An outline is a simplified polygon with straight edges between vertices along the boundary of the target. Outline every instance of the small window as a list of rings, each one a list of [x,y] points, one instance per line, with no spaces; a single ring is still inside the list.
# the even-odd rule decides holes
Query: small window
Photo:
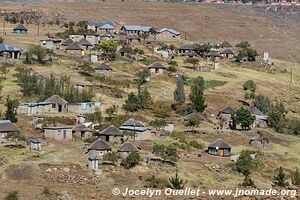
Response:
[[[52,104],[52,108],[56,108],[56,104]]]

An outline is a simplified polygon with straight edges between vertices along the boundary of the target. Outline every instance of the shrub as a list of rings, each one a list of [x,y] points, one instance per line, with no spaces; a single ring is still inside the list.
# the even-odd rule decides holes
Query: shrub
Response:
[[[203,149],[204,145],[195,140],[193,140],[189,142],[189,145],[194,148],[199,149]]]
[[[183,189],[184,187],[183,180],[178,177],[178,175],[177,170],[175,176],[176,177],[171,177],[169,180],[169,187],[173,189]]]
[[[273,178],[273,186],[284,187],[288,186],[289,184],[286,180],[286,176],[284,172],[282,167],[278,168],[275,170],[277,171],[274,177]]]
[[[145,186],[145,187],[150,188],[157,188],[162,189],[168,186],[168,180],[167,180],[163,178],[159,178],[153,175],[149,177],[144,181],[146,181]]]
[[[103,157],[103,160],[113,162],[111,163],[116,163],[118,159],[118,154],[115,152],[110,152],[106,153]]]
[[[18,194],[18,192],[16,191],[12,191],[8,193],[4,198],[4,200],[18,200],[19,199]]]
[[[133,167],[139,164],[140,158],[141,160],[139,153],[135,152],[130,153],[125,159],[124,159],[122,163],[125,167],[125,168],[129,168],[128,169]]]

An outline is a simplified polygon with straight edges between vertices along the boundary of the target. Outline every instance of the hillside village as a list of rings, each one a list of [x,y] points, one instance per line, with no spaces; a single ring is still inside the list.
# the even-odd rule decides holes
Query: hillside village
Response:
[[[255,49],[249,41],[245,40],[234,43],[225,40],[200,42],[187,40],[186,33],[169,27],[144,26],[137,24],[123,24],[117,21],[68,21],[51,26],[51,30],[11,15],[2,22],[6,27],[0,36],[1,90],[0,151],[0,169],[1,181],[0,200],[14,194],[22,199],[120,199],[111,193],[111,188],[167,188],[181,189],[188,187],[205,189],[216,188],[273,188],[295,190],[297,195],[282,198],[289,199],[298,199],[300,182],[299,167],[300,120],[299,111],[299,64],[273,58],[268,49],[262,52]],[[202,195],[201,199],[219,199]],[[238,199],[250,199],[242,194]]]

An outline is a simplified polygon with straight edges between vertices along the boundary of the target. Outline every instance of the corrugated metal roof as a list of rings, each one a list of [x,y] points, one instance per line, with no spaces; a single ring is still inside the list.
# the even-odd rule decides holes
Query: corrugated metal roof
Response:
[[[158,33],[167,32],[169,32],[177,36],[181,34],[182,33],[175,31],[177,30],[167,28],[163,28],[159,30]]]
[[[98,22],[92,21],[87,23],[89,24],[87,25],[94,26],[97,28],[105,28],[103,29],[115,28],[116,26],[117,25],[113,22]]]
[[[0,52],[12,52],[21,51],[21,49],[15,47],[10,45],[4,44],[0,44]]]
[[[141,26],[135,25],[124,25],[123,27],[128,31],[136,31],[149,32],[152,27]]]

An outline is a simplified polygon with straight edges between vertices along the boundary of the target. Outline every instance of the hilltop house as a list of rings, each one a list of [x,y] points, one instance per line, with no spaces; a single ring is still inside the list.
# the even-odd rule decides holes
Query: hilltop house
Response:
[[[146,128],[141,121],[136,120],[132,118],[131,118],[128,120],[118,128],[124,132],[128,132],[132,134],[131,139],[136,140],[151,140],[153,137],[152,132],[151,134],[150,129]]]
[[[181,46],[178,48],[178,53],[182,55],[186,55],[186,54],[194,51],[194,45],[192,44],[185,44]]]
[[[220,138],[218,139],[212,143],[208,145],[208,152],[209,154],[223,157],[226,157],[231,155],[231,146],[225,142],[221,139]]]
[[[100,156],[101,159],[106,153],[111,152],[112,148],[110,144],[105,141],[101,139],[98,139],[88,146],[87,151],[88,149],[88,151],[89,156],[91,153]]]
[[[88,138],[92,136],[92,130],[88,127],[83,124],[80,124],[76,125],[72,130],[74,138],[75,137],[83,139]]]
[[[48,39],[40,40],[40,42],[41,46],[47,48],[47,49],[51,49],[56,50],[54,49],[59,49],[61,48],[61,44],[62,40],[61,39],[57,39],[49,38]]]
[[[224,50],[220,52],[220,56],[223,58],[228,59],[232,59],[234,56],[234,52],[230,49],[224,49]]]
[[[122,144],[120,148],[118,149],[118,153],[123,159],[127,157],[130,153],[137,152],[139,151],[136,146],[131,143],[125,142],[127,143]]]
[[[172,41],[180,39],[181,35],[181,33],[176,31],[173,29],[165,28],[163,28],[159,30],[158,31],[156,35],[156,39],[159,41]]]
[[[101,65],[97,65],[94,69],[95,69],[95,73],[100,74],[107,76],[111,74],[112,73],[112,69],[109,65],[105,64],[99,64]]]
[[[28,29],[24,26],[25,25],[20,24],[18,26],[13,29],[13,33],[19,34],[20,35],[27,34]]]
[[[149,69],[151,74],[155,74],[159,75],[164,73],[166,69],[166,67],[159,62],[157,62],[159,61],[155,62],[148,66],[148,70]]]
[[[15,47],[10,45],[4,44],[0,44],[0,57],[2,57],[6,55],[7,55],[12,59],[19,59],[21,53],[21,49]]]
[[[45,138],[49,139],[58,140],[72,140],[72,127],[66,126],[57,126],[55,127],[44,127],[44,134]]]
[[[59,96],[58,95],[54,95],[44,101],[45,102],[50,103],[51,105],[51,107],[48,112],[67,112],[68,110],[68,102]]]
[[[6,141],[6,137],[8,133],[12,132],[19,131],[19,128],[13,123],[9,120],[0,120],[0,143]]]
[[[97,33],[110,32],[114,32],[116,27],[116,26],[115,22],[111,21],[112,22],[99,22],[91,21],[87,23],[87,29],[93,30]]]
[[[223,118],[223,122],[226,124],[228,123],[231,118],[231,116],[235,111],[234,109],[230,107],[227,107],[219,111],[218,116]]]
[[[100,138],[105,141],[108,142],[115,142],[113,143],[118,142],[116,143],[124,142],[124,134],[116,127],[112,125],[113,126],[110,126],[99,133]]]
[[[121,31],[124,33],[129,34],[127,35],[135,34],[140,35],[142,33],[148,34],[150,33],[150,29],[153,27],[146,26],[132,25],[125,25],[121,27]]]

